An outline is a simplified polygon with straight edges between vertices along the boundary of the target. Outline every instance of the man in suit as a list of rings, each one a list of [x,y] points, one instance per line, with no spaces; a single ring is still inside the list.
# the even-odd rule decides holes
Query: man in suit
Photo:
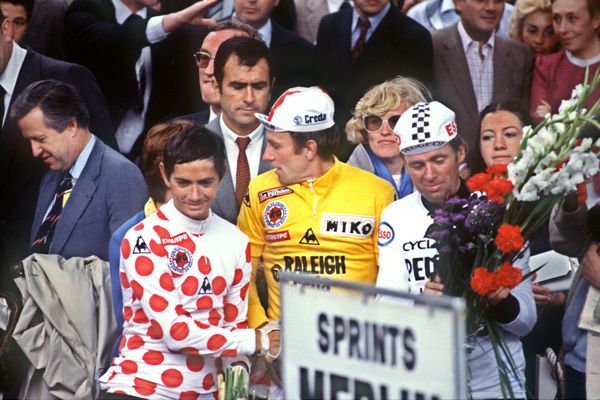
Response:
[[[460,15],[454,4],[454,0],[427,0],[419,3],[410,8],[406,14],[421,24],[431,32],[451,26],[457,23],[460,18]],[[507,36],[509,21],[514,9],[513,4],[505,3],[504,10],[501,19],[497,28],[497,33]],[[500,1],[504,2],[504,0],[495,0]]]
[[[30,142],[33,156],[42,160],[51,169],[44,176],[40,188],[31,235],[31,253],[61,254],[64,258],[95,256],[108,261],[108,246],[111,235],[119,226],[142,208],[148,197],[147,187],[139,169],[117,152],[106,145],[89,131],[89,113],[76,90],[73,86],[53,80],[44,80],[28,86],[18,97],[10,114],[17,123],[24,137]]]
[[[240,36],[250,37],[260,39],[257,32],[250,26],[238,20],[226,20],[218,23],[213,30],[208,33],[204,39],[200,48],[194,55],[198,70],[199,86],[202,99],[204,103],[208,105],[208,108],[192,114],[180,118],[190,120],[200,125],[204,125],[218,117],[221,113],[220,96],[214,73],[214,59],[219,47],[224,41],[233,37]]]
[[[254,114],[264,112],[269,101],[274,78],[269,51],[263,41],[252,38],[242,37],[234,37],[222,43],[216,55],[214,63],[215,75],[221,99],[222,114],[208,124],[207,127],[225,140],[227,171],[219,186],[216,199],[211,209],[218,215],[232,223],[236,223],[240,207],[250,179],[272,168],[270,162],[261,159],[266,145],[264,138],[264,129]]]
[[[475,155],[473,149],[477,149],[476,144],[479,139],[479,112],[490,103],[503,100],[521,103],[526,111],[528,109],[533,66],[533,54],[527,45],[495,34],[495,30],[503,13],[504,1],[489,0],[483,2],[476,0],[456,0],[455,4],[461,15],[460,21],[454,26],[437,31],[433,34],[434,54],[434,70],[435,84],[434,91],[437,99],[456,112],[459,136],[467,143],[467,160],[471,161]]]
[[[428,86],[432,81],[432,45],[430,33],[419,24],[404,15],[387,0],[354,0],[354,8],[346,8],[324,17],[321,21],[317,37],[317,48],[325,63],[328,79],[328,84],[333,90],[332,94],[336,103],[336,121],[339,126],[345,126],[357,101],[370,86],[399,75],[416,78]],[[341,157],[344,160],[350,153],[348,142],[344,140]]]
[[[0,140],[0,185],[3,189],[0,198],[0,282],[5,283],[11,281],[2,277],[8,268],[28,255],[30,233],[40,181],[44,172],[43,164],[31,156],[31,149],[28,141],[23,138],[16,123],[9,115],[16,97],[31,83],[45,79],[54,79],[74,85],[82,95],[84,104],[95,113],[91,116],[90,130],[108,145],[117,148],[113,129],[108,112],[108,108],[93,76],[88,70],[78,65],[58,61],[41,55],[29,49],[21,47],[13,41],[11,20],[0,14],[0,100],[0,123],[1,127]]]
[[[275,7],[279,4],[281,0],[234,0],[235,18],[248,24],[258,31],[269,49],[273,63],[274,74],[276,78],[272,92],[272,98],[276,99],[288,88],[296,86],[313,86],[321,83],[318,70],[320,64],[316,58],[316,49],[312,44],[297,34],[284,28],[272,19],[271,15]]]
[[[95,75],[110,106],[111,119],[116,128],[116,134],[120,151],[133,159],[139,155],[143,141],[143,134],[147,128],[166,118],[193,112],[198,108],[199,98],[193,84],[195,77],[188,61],[193,51],[187,30],[181,28],[191,25],[211,25],[212,21],[202,19],[205,10],[217,1],[207,0],[196,2],[184,9],[161,16],[151,6],[157,3],[151,0],[75,0],[68,9],[65,18],[65,24],[67,59],[88,67]]]
[[[296,11],[296,23],[295,32],[307,40],[312,43],[316,43],[318,29],[321,19],[326,15],[338,11],[343,8],[350,8],[352,7],[349,0],[330,0],[326,1],[320,0],[294,0]]]

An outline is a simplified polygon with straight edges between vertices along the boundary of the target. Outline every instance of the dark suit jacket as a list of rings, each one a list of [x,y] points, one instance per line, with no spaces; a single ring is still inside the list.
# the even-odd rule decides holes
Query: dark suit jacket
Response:
[[[226,156],[225,160],[226,164],[226,172],[217,190],[217,196],[211,208],[211,210],[221,217],[236,225],[239,212],[239,207],[236,201],[234,188],[228,161]],[[221,138],[224,136],[220,127],[220,118],[216,118],[205,126]],[[258,174],[261,174],[272,169],[271,163],[260,158]],[[266,147],[266,140],[263,139],[261,154],[263,154]]]
[[[190,121],[195,123],[198,125],[202,126],[206,125],[209,121],[210,113],[210,109],[206,109],[195,113],[189,114],[182,116],[177,117],[174,119],[180,119]]]
[[[63,210],[59,221],[56,226],[49,253],[62,255],[66,258],[75,257],[84,257],[95,255],[104,260],[108,260],[108,248],[112,233],[143,207],[148,198],[146,183],[139,168],[97,139],[89,158]],[[64,173],[59,171],[48,171],[42,181],[35,214],[30,243],[35,238],[45,214],[53,198]]]
[[[0,271],[4,271],[9,266],[19,261],[28,255],[30,233],[40,181],[46,169],[41,162],[33,157],[30,144],[21,134],[16,122],[7,117],[0,133],[0,185],[2,192],[0,199]],[[77,65],[55,60],[41,55],[29,49],[20,71],[7,113],[10,113],[12,104],[21,92],[31,83],[46,79],[54,79],[74,85],[78,90],[90,112],[91,120],[90,130],[106,143],[116,148],[114,132],[108,113],[108,108],[93,76],[87,69]]]
[[[68,9],[65,18],[65,26],[67,59],[87,67],[94,73],[109,104],[112,122],[117,128],[126,113],[137,100],[137,81],[135,71],[135,65],[144,47],[149,46],[145,32],[148,21],[132,15],[122,24],[117,24],[114,6],[110,0],[75,0]],[[146,129],[163,120],[190,113],[200,108],[200,99],[198,90],[197,71],[192,59],[193,45],[184,28],[171,34],[164,40],[151,46],[152,61],[151,92],[145,123]],[[148,9],[148,19],[156,14]]]
[[[69,4],[67,0],[34,0],[34,6],[24,39],[22,44],[26,45],[38,52],[47,56],[57,59],[64,59],[65,55],[64,46],[64,15]]]
[[[269,48],[273,63],[273,67],[276,78],[271,97],[271,103],[274,103],[277,98],[286,90],[292,87],[299,86],[310,86],[321,85],[322,81],[319,70],[321,65],[317,58],[316,48],[310,43],[299,35],[284,28],[272,20],[272,33],[271,42]]]
[[[435,97],[455,112],[459,135],[467,142],[469,149],[477,149],[477,142],[479,138],[479,114],[475,94],[457,25],[437,31],[433,34],[434,52]],[[523,104],[524,110],[528,111],[533,65],[533,54],[527,45],[501,36],[496,34],[493,61],[494,67],[492,103],[502,100],[508,100]],[[467,158],[472,161],[475,151],[471,151]]]
[[[432,79],[432,45],[430,33],[418,23],[402,14],[398,9],[392,6],[374,31],[357,60],[353,62],[351,56],[352,9],[346,9],[324,16],[320,23],[317,38],[317,49],[325,63],[324,67],[328,74],[328,81],[334,90],[334,98],[336,102],[336,120],[342,128],[350,117],[356,103],[368,88],[398,75],[413,77],[428,85]]]

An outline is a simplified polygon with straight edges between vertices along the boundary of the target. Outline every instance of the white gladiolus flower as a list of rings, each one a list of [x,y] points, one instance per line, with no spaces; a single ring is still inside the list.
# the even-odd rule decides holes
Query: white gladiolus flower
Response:
[[[578,99],[581,97],[583,90],[583,85],[580,83],[575,86],[576,87],[572,90],[571,97],[573,99]]]
[[[554,166],[558,160],[558,158],[557,154],[552,151],[551,151],[544,157],[539,161],[534,170],[534,173],[539,173],[543,170],[551,166]]]
[[[535,187],[531,183],[529,180],[523,187],[520,191],[514,190],[513,193],[516,199],[520,201],[534,201],[539,199],[538,193]]]

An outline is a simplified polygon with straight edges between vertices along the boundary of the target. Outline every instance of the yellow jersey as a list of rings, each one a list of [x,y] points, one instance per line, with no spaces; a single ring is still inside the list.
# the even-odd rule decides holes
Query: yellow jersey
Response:
[[[248,319],[251,327],[258,327],[269,320],[280,319],[279,271],[303,272],[323,277],[374,285],[378,272],[377,261],[378,257],[377,232],[382,210],[395,199],[394,189],[388,182],[368,172],[341,162],[336,158],[333,165],[322,177],[286,186],[281,184],[274,170],[269,171],[252,179],[238,218],[238,227],[249,236],[253,261],[252,279],[250,285]],[[268,290],[268,309],[266,313],[259,300],[255,282],[257,268],[262,258]]]

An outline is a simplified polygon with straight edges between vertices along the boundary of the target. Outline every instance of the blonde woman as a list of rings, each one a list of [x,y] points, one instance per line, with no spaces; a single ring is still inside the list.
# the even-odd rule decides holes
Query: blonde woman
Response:
[[[352,143],[357,144],[347,163],[373,173],[389,182],[395,188],[398,199],[413,192],[413,185],[404,168],[404,164],[399,149],[399,138],[392,132],[399,118],[406,109],[418,102],[427,102],[431,100],[431,95],[428,89],[420,82],[414,79],[399,76],[370,88],[357,103],[353,115],[346,125],[346,137]]]
[[[537,55],[549,54],[557,51],[560,46],[559,36],[555,33],[552,21],[552,15],[551,0],[517,0],[515,4],[515,8],[510,20],[508,31],[509,37],[522,42],[530,46],[533,52]]]

